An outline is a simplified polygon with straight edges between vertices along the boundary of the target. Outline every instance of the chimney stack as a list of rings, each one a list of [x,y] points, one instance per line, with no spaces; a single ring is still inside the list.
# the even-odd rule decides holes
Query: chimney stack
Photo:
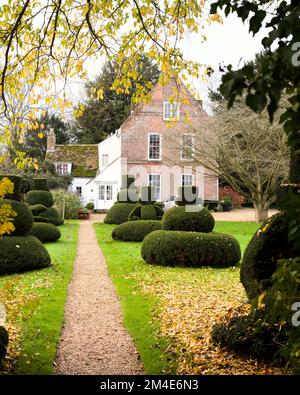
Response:
[[[47,152],[54,152],[56,141],[56,136],[53,128],[50,128],[49,132],[47,136]]]

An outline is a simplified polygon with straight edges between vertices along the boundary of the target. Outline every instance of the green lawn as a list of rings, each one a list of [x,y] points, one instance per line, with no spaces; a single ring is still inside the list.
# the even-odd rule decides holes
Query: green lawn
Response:
[[[60,228],[62,236],[58,242],[45,244],[51,256],[53,265],[49,268],[20,274],[0,277],[0,300],[4,302],[7,308],[9,330],[11,338],[9,353],[10,362],[1,367],[9,373],[22,374],[53,374],[53,361],[55,357],[57,343],[61,332],[67,288],[71,277],[76,251],[79,225],[77,221],[68,221]]]
[[[215,322],[216,314],[220,317],[225,314],[230,307],[237,306],[245,300],[244,290],[239,281],[239,268],[220,269],[202,268],[197,269],[189,268],[171,268],[147,265],[140,257],[140,243],[113,241],[110,235],[114,225],[94,224],[98,240],[106,258],[110,275],[116,287],[122,305],[126,327],[134,340],[148,374],[175,373],[202,373],[207,371],[214,373],[213,360],[223,356],[216,356],[207,351],[208,361],[205,369],[196,359],[194,347],[204,347],[199,342],[208,335],[210,321]],[[251,222],[218,222],[214,231],[232,234],[239,240],[243,251],[253,234],[258,228],[258,224]],[[212,306],[220,305],[213,315]],[[249,372],[254,372],[250,363]],[[200,324],[204,316],[204,321]]]

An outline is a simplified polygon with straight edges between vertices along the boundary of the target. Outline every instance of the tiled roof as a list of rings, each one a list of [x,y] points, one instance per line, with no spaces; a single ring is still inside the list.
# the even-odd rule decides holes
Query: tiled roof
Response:
[[[49,160],[53,162],[72,162],[72,170],[71,175],[74,177],[95,177],[97,171],[99,167],[98,152],[98,144],[70,144],[68,145],[55,145],[54,152],[47,152],[46,157]]]

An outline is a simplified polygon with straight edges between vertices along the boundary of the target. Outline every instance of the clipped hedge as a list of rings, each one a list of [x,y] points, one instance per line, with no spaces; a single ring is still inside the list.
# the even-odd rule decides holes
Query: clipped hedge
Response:
[[[117,225],[128,221],[129,214],[130,214],[132,210],[136,207],[136,204],[132,203],[126,203],[116,202],[110,209],[107,214],[104,220],[104,223],[109,224],[117,224]]]
[[[240,274],[242,283],[246,291],[248,297],[250,301],[271,285],[271,278],[276,269],[277,260],[281,258],[291,258],[297,256],[297,251],[293,252],[293,248],[288,239],[288,224],[284,214],[280,213],[273,216],[263,223],[259,229],[254,235],[245,250],[241,266],[241,270]],[[299,256],[300,251],[298,251]]]
[[[1,359],[5,357],[8,344],[9,338],[8,333],[5,327],[1,326],[0,327],[0,359]]]
[[[154,205],[143,205],[141,208],[141,216],[142,220],[155,220],[156,218],[156,211]]]
[[[51,259],[49,254],[40,241],[35,237],[30,235],[28,236],[5,236],[0,239],[0,274],[5,274],[18,273],[30,270],[39,269],[47,267],[51,265]]]
[[[33,181],[34,181],[34,189],[37,190],[42,190],[47,191],[49,190],[47,186],[47,179],[45,178],[39,177],[35,177]]]
[[[33,205],[29,206],[29,207],[31,211],[34,216],[39,215],[39,213],[45,212],[47,209],[47,207],[41,204],[37,204]]]
[[[54,203],[54,200],[52,195],[51,192],[46,191],[42,190],[33,190],[28,192],[25,198],[25,200],[28,204],[32,206],[32,205],[41,204],[47,207],[51,207]]]
[[[17,215],[13,218],[12,222],[15,227],[15,230],[10,234],[15,235],[26,235],[30,230],[33,224],[33,216],[29,207],[26,203],[8,199],[4,199],[0,201],[0,207],[4,204],[9,204]]]
[[[237,314],[232,317],[229,322],[222,322],[213,326],[212,333],[212,340],[214,344],[247,357],[250,355],[264,360],[274,360],[275,355],[278,353],[280,344],[286,343],[287,339],[283,331],[279,331],[275,326],[264,326],[263,330],[259,331],[257,329],[257,321],[264,318],[262,311],[256,311],[255,314],[243,315],[241,316]]]
[[[46,218],[38,216],[34,216],[34,222],[39,222],[50,223],[50,221]]]
[[[64,222],[64,221],[61,217],[58,212],[54,207],[49,207],[51,208],[47,208],[47,210],[38,214],[39,219],[43,218],[46,220],[45,222],[48,222],[54,225],[59,226],[63,224]],[[35,221],[38,222],[42,222],[44,221],[36,221],[36,217],[34,217]]]
[[[51,242],[57,241],[61,236],[61,232],[59,230],[56,226],[50,223],[40,222],[36,222],[38,223],[34,223],[31,229],[30,234],[35,237],[39,239],[42,243]]]
[[[200,267],[204,266],[219,267],[228,267],[236,265],[241,260],[241,252],[239,243],[233,236],[220,233],[205,233],[178,231],[171,231],[159,230],[153,232],[145,237],[141,249],[142,257],[147,263],[170,266],[179,266]]]
[[[165,213],[162,219],[162,228],[165,230],[175,230],[186,231],[203,232],[207,233],[212,231],[215,225],[215,221],[212,215],[207,208],[203,208],[196,212],[197,206],[189,208],[195,211],[187,211],[185,206],[178,206],[170,209]]]
[[[112,237],[114,240],[129,241],[134,241],[138,242],[143,241],[146,235],[156,230],[161,230],[161,221],[151,220],[147,220],[143,221],[138,219],[137,221],[133,221],[124,223],[119,225],[113,229],[112,233]]]
[[[6,197],[8,199],[20,201],[22,196],[23,178],[22,176],[14,175],[10,175],[0,174],[0,180],[2,180],[4,178],[8,178],[14,185],[14,192],[10,194],[7,194]]]

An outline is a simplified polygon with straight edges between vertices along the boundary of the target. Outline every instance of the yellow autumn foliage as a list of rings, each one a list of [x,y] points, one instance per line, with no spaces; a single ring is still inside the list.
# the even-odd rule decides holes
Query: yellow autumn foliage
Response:
[[[14,218],[17,214],[16,213],[12,208],[10,204],[2,204],[0,208],[0,237],[4,235],[4,234],[8,234],[12,233],[15,229],[15,228],[12,222]],[[13,193],[14,189],[14,185],[9,179],[5,177],[0,182],[0,201],[8,194]]]

